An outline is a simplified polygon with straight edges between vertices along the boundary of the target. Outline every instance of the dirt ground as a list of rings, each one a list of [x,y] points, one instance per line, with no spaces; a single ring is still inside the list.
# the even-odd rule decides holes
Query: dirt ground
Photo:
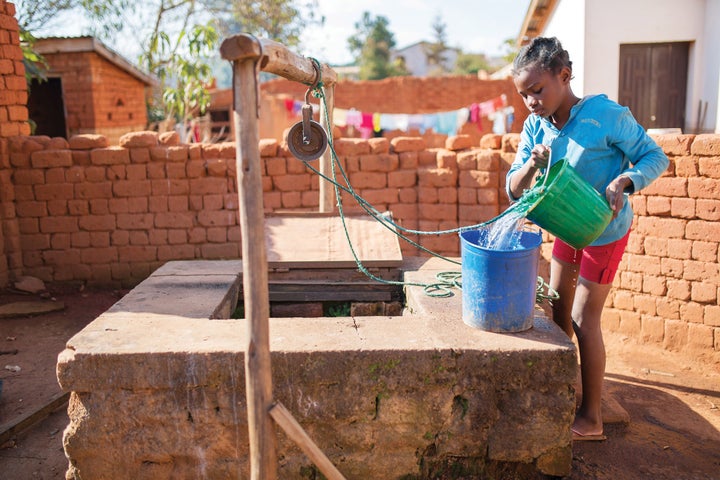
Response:
[[[592,479],[623,480],[647,479],[670,480],[720,480],[720,364],[636,344],[633,339],[616,334],[605,334],[608,357],[606,381],[607,396],[617,402],[630,416],[629,424],[615,423],[604,426],[608,439],[603,442],[576,442],[573,446],[573,470],[568,480]],[[0,318],[0,352],[10,352],[0,355],[0,378],[4,382],[0,395],[0,435],[19,419],[33,414],[62,394],[55,378],[56,358],[69,338],[117,301],[124,293],[115,291],[82,291],[67,288],[49,288],[50,297],[65,304],[64,310],[40,315]],[[68,465],[62,447],[62,433],[67,424],[66,405],[62,404],[53,412],[25,430],[13,435],[0,448],[0,480],[63,479]],[[43,300],[37,295],[22,295],[14,292],[0,291],[0,305],[18,301]]]

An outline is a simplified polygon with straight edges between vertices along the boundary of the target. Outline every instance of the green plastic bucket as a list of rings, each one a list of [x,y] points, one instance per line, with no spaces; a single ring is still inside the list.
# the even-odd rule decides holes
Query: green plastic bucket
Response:
[[[612,212],[605,198],[577,173],[565,159],[561,159],[551,166],[536,198],[530,199],[531,205],[527,211],[527,218],[540,227],[577,249],[584,248],[597,239],[606,228],[612,219]]]

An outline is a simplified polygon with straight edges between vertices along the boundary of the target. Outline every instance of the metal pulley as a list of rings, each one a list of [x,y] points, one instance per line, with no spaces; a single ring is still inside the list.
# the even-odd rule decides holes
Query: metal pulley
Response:
[[[312,106],[309,102],[309,96],[312,90],[317,87],[320,77],[320,66],[313,63],[316,73],[316,78],[311,88],[307,90],[305,97],[305,103],[301,109],[302,117],[302,121],[297,123],[290,128],[287,137],[288,148],[295,157],[305,162],[317,159],[322,156],[328,145],[328,141],[327,134],[320,124],[312,120]]]

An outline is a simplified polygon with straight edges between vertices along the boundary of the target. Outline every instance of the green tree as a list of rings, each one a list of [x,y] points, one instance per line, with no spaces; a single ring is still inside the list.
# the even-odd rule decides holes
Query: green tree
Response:
[[[370,13],[366,11],[359,22],[355,23],[356,34],[348,38],[348,45],[351,52],[355,57],[360,69],[360,78],[364,80],[375,80],[395,76],[408,75],[401,58],[394,63],[391,59],[391,52],[395,44],[394,35],[389,29],[389,20],[383,16],[372,17]]]
[[[463,52],[458,55],[455,66],[454,73],[459,75],[476,74],[481,70],[490,71],[491,69],[487,57],[483,54],[472,54]]]
[[[147,0],[143,2],[128,0],[19,0],[25,4],[27,32],[31,32],[62,12],[81,10],[86,18],[93,20],[90,33],[111,44],[130,41],[136,43],[140,68],[157,77],[161,86],[148,102],[148,118],[151,123],[167,120],[183,123],[188,130],[190,118],[204,113],[210,99],[208,88],[213,78],[211,63],[216,57],[219,37],[244,32],[271,39],[292,47],[299,44],[303,28],[313,22],[324,22],[324,18],[316,17],[317,0],[237,0],[233,2],[222,0]]]
[[[428,63],[429,67],[428,76],[442,76],[448,72],[446,66],[447,58],[446,53],[448,49],[447,43],[446,24],[444,24],[440,15],[436,15],[432,25],[434,40],[432,43],[427,43],[423,45]]]

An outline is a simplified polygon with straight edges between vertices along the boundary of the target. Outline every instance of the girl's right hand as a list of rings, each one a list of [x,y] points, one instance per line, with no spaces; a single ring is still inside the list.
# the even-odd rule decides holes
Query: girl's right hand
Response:
[[[542,144],[538,144],[533,147],[529,161],[535,169],[543,169],[547,167],[549,162],[550,154],[550,148],[547,146]]]

